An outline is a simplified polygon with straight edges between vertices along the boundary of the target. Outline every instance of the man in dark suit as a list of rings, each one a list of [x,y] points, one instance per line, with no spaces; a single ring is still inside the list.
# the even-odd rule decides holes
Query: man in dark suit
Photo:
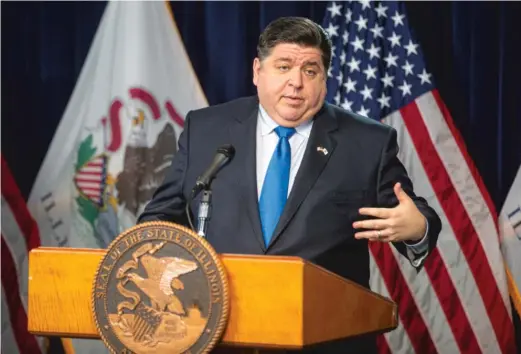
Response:
[[[190,112],[186,118],[185,128],[180,138],[178,151],[166,177],[138,221],[165,220],[188,225],[185,205],[198,176],[209,166],[219,145],[232,144],[237,152],[231,162],[218,173],[212,184],[212,213],[206,236],[218,253],[285,255],[299,256],[369,288],[369,259],[368,242],[389,242],[418,269],[435,244],[441,228],[440,219],[424,199],[414,194],[412,184],[397,156],[398,149],[396,131],[390,127],[325,103],[327,74],[331,58],[331,43],[323,29],[308,19],[298,18],[282,18],[271,23],[260,36],[257,56],[253,64],[254,82],[258,90],[258,95]],[[318,353],[372,353],[376,351],[374,338],[331,343],[314,349]],[[190,205],[191,213],[196,214],[200,195]]]

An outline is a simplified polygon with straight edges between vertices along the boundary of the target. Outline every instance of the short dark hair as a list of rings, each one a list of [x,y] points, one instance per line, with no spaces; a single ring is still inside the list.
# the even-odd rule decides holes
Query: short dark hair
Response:
[[[288,43],[317,48],[321,50],[323,63],[326,71],[327,72],[331,63],[332,49],[332,42],[323,28],[315,22],[303,17],[282,17],[271,22],[260,35],[257,47],[258,56],[261,61],[270,55],[272,49],[277,45],[281,43]]]

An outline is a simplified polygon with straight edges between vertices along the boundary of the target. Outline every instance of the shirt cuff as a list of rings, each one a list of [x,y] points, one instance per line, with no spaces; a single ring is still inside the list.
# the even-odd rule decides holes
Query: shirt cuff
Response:
[[[422,239],[416,242],[404,241],[405,245],[415,254],[418,255],[424,253],[428,251],[429,244],[428,239],[429,224],[427,220],[426,221],[426,231]]]

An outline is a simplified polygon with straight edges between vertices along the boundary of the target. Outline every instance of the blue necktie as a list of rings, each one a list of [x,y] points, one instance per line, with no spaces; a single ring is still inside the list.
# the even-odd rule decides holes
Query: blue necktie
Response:
[[[289,143],[289,139],[295,132],[295,128],[289,128],[278,126],[275,131],[279,137],[279,141],[270,161],[263,185],[261,195],[259,202],[259,208],[263,235],[266,246],[268,245],[284,208],[287,199],[291,161],[291,148]]]

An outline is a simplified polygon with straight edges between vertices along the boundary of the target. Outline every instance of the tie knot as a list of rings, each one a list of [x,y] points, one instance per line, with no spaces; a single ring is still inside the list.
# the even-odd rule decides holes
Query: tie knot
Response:
[[[289,139],[296,131],[295,128],[290,128],[281,126],[277,126],[279,127],[275,128],[275,131],[279,137],[280,138],[285,138]]]

